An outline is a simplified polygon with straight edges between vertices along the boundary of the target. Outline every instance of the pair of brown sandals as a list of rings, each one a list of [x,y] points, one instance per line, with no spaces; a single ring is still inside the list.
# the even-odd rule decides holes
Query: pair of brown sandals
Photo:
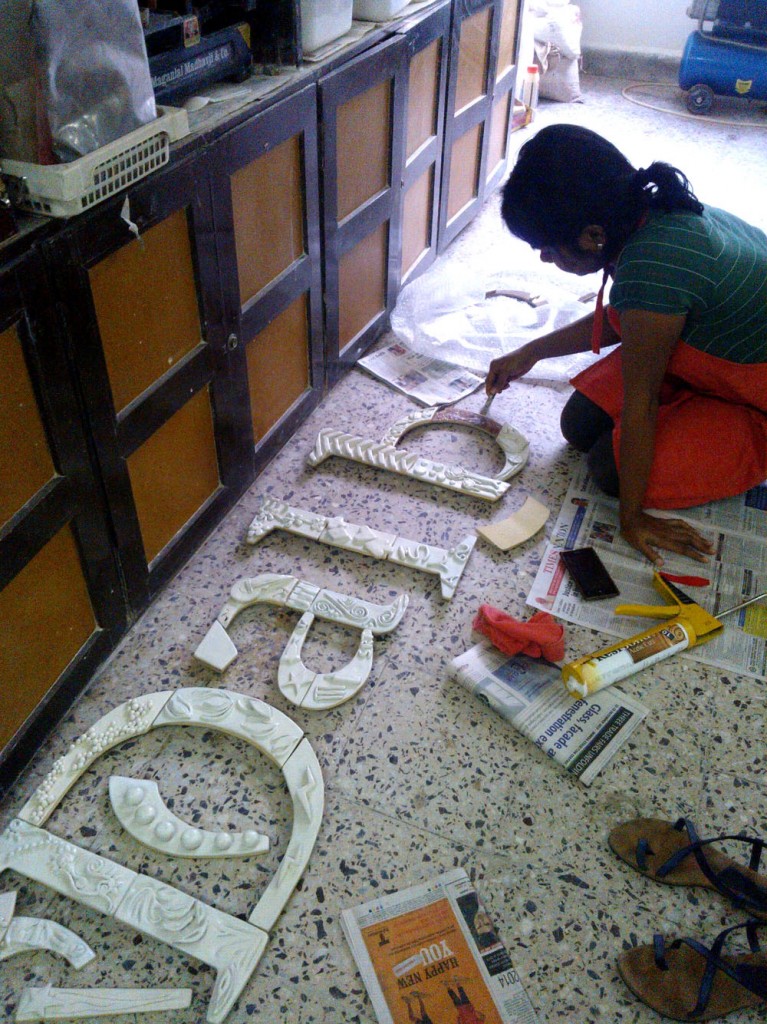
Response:
[[[608,837],[611,850],[631,867],[657,881],[671,885],[708,887],[727,897],[735,907],[751,915],[749,920],[723,930],[709,948],[694,939],[682,938],[669,942],[661,935],[655,935],[653,943],[630,949],[619,956],[617,967],[621,978],[637,997],[661,1015],[679,1021],[709,1021],[741,1009],[767,1006],[767,953],[758,942],[758,929],[767,926],[767,876],[757,872],[766,840],[742,835],[723,835],[701,840],[691,822],[683,817],[675,822],[641,817],[616,827]],[[724,842],[743,844],[750,848],[749,866],[742,866],[717,847]],[[734,932],[745,932],[749,952],[725,953],[725,946]]]

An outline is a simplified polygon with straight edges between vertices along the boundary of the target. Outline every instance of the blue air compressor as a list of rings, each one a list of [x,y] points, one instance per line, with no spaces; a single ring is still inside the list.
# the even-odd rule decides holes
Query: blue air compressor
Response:
[[[742,97],[758,100],[767,100],[767,0],[694,0],[686,14],[699,20],[698,29],[688,37],[679,69],[679,86],[686,93],[685,100],[688,110],[696,114],[705,114],[711,109],[715,96]]]

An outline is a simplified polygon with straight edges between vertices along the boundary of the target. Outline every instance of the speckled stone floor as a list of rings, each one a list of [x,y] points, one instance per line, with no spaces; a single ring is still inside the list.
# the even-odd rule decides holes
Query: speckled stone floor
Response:
[[[659,886],[634,874],[610,853],[605,840],[611,826],[634,815],[691,816],[703,835],[743,830],[767,834],[767,793],[763,781],[765,694],[762,683],[671,660],[629,683],[651,713],[628,746],[588,789],[561,774],[525,740],[448,678],[447,662],[472,644],[471,621],[480,603],[489,602],[521,618],[547,530],[507,555],[479,541],[452,602],[443,602],[436,578],[276,532],[251,550],[243,539],[262,495],[448,547],[481,524],[508,516],[531,494],[551,508],[553,523],[579,456],[565,448],[558,431],[558,413],[570,390],[565,383],[520,383],[495,401],[493,416],[508,420],[531,440],[531,460],[498,506],[337,459],[309,469],[305,460],[320,427],[335,426],[374,438],[414,405],[357,369],[343,380],[257,480],[245,497],[139,621],[0,807],[3,828],[69,744],[108,711],[132,695],[185,686],[221,687],[265,699],[304,728],[325,773],[326,807],[317,845],[302,880],[273,931],[265,955],[227,1021],[303,1024],[374,1024],[375,1018],[339,926],[341,909],[462,865],[477,883],[542,1022],[648,1024],[659,1018],[627,992],[614,969],[618,953],[660,931],[711,940],[723,926],[743,918],[712,893]],[[234,915],[247,916],[285,851],[292,808],[278,771],[237,741],[204,729],[164,729],[124,745],[93,763],[50,821],[51,832],[168,882]],[[302,711],[287,703],[276,688],[276,664],[298,614],[261,605],[239,615],[231,633],[241,655],[222,677],[194,661],[192,653],[223,604],[233,580],[266,572],[289,573],[381,604],[406,591],[411,605],[397,631],[376,640],[372,678],[353,701],[325,713]],[[646,110],[621,97],[621,81],[585,78],[583,104],[541,104],[536,125],[562,120],[587,124],[610,136],[638,164],[665,158],[685,170],[702,198],[767,226],[767,138],[763,129],[714,125]],[[108,987],[189,986],[195,993],[191,1009],[145,1017],[105,1017],[106,1022],[160,1018],[168,1024],[203,1022],[215,973],[199,962],[7,872],[1,888],[19,890],[17,913],[65,922],[94,947],[98,958],[77,973],[51,952],[14,957],[0,964],[0,1004],[10,1020],[23,986]],[[120,829],[109,807],[106,782],[111,773],[156,779],[176,814],[207,829],[256,828],[272,836],[272,850],[264,859],[173,861],[142,848]],[[407,447],[492,472],[501,465],[491,440],[457,429],[410,434]],[[442,263],[496,250],[499,260],[511,258],[493,197],[481,216],[454,244]],[[305,662],[319,671],[346,662],[356,645],[355,632],[317,622],[304,649]],[[582,655],[605,641],[587,629],[566,626],[567,656]],[[758,1019],[758,1013],[737,1012],[731,1024]],[[477,410],[483,401],[477,394],[464,407]]]

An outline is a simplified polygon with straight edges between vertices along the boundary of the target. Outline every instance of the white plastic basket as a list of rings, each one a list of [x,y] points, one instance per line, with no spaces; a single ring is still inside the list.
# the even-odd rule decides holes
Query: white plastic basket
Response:
[[[6,178],[12,199],[17,206],[31,212],[56,217],[69,217],[80,213],[120,191],[169,161],[170,144],[190,133],[186,109],[158,106],[158,117],[151,122],[88,154],[68,163],[42,165],[0,158],[0,170]]]

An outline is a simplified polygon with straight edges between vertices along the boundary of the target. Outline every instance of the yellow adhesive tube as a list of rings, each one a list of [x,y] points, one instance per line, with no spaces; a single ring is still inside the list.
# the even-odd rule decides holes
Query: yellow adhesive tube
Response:
[[[657,662],[695,645],[697,639],[694,631],[687,622],[678,619],[665,625],[657,626],[631,638],[566,664],[562,669],[562,677],[566,687],[572,696],[584,698]]]

